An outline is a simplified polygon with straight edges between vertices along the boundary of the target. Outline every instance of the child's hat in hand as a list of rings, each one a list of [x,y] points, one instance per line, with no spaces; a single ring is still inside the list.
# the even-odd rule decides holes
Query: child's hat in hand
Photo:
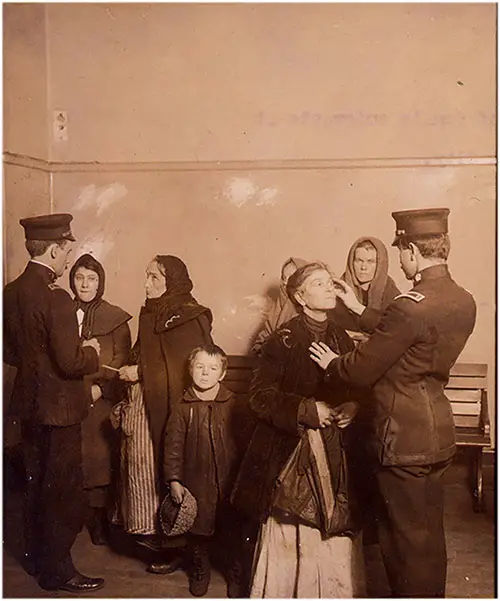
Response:
[[[174,502],[169,491],[160,506],[159,515],[162,529],[166,536],[171,537],[177,536],[185,533],[189,531],[193,525],[197,514],[197,503],[195,498],[188,489],[184,486],[184,496],[181,505]]]

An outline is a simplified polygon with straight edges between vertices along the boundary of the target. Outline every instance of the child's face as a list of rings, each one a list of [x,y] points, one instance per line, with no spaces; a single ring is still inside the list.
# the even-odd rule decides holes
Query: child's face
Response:
[[[203,392],[214,387],[225,375],[222,365],[221,357],[217,355],[210,355],[204,351],[198,352],[193,361],[191,367],[191,373],[194,386]]]

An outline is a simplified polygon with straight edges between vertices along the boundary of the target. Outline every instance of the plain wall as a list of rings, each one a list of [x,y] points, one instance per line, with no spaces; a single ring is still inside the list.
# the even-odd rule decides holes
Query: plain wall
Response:
[[[12,153],[47,159],[49,151],[48,124],[48,98],[49,82],[46,39],[45,4],[26,4],[20,3],[15,5],[3,4],[3,123],[4,149]]]
[[[4,5],[5,107],[5,121],[4,216],[6,280],[19,274],[26,260],[18,217],[49,211],[72,211],[77,242],[74,256],[91,249],[103,262],[107,272],[106,297],[132,313],[135,334],[146,263],[154,254],[178,254],[186,261],[195,284],[194,295],[214,311],[214,338],[230,353],[244,353],[263,317],[284,260],[290,256],[325,260],[340,275],[351,243],[361,235],[375,235],[390,245],[394,231],[391,210],[448,205],[452,240],[451,274],[474,295],[478,304],[477,326],[460,359],[490,364],[490,408],[494,416],[495,320],[495,218],[496,4],[69,4]],[[68,112],[67,141],[57,141],[52,137],[53,111]],[[390,249],[390,272],[402,289],[410,288],[399,270],[396,251]]]
[[[69,141],[51,144],[51,159],[59,161],[206,161],[335,158],[489,156],[495,155],[495,109],[496,9],[494,4],[307,3],[289,4],[47,4],[48,49],[50,68],[50,110],[67,110]]]

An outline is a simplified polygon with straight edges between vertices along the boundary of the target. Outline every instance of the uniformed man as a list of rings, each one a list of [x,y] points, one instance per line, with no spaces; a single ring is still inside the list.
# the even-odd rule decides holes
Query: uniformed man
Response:
[[[446,262],[449,253],[448,220],[449,209],[429,209],[396,212],[392,214],[396,222],[396,235],[393,245],[398,247],[401,267],[407,278],[415,282],[411,292],[398,295],[389,306],[372,336],[352,352],[339,357],[325,346],[315,344],[310,347],[311,358],[326,370],[325,379],[339,379],[354,385],[374,387],[374,439],[377,458],[377,486],[381,500],[379,518],[379,540],[386,570],[393,595],[397,597],[444,597],[446,578],[446,552],[443,522],[443,476],[455,452],[454,423],[450,404],[444,393],[450,371],[474,328],[476,313],[476,305],[471,295],[451,278]]]
[[[86,577],[75,569],[71,556],[71,549],[82,524],[83,497],[81,447],[81,423],[87,412],[82,376],[98,371],[99,343],[94,339],[80,344],[76,314],[70,295],[54,282],[65,272],[74,238],[70,230],[71,214],[54,214],[23,219],[19,222],[25,228],[26,246],[31,258],[24,272],[4,288],[4,361],[17,368],[11,407],[21,420],[22,440],[26,474],[25,509],[24,515],[25,523],[26,566],[44,589],[77,592],[96,591],[104,585],[103,579]]]

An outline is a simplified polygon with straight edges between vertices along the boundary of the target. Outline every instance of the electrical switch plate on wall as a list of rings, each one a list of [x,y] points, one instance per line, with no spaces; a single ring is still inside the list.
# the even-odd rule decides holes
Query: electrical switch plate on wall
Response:
[[[68,141],[68,116],[66,111],[58,110],[53,111],[53,140],[57,142]]]

